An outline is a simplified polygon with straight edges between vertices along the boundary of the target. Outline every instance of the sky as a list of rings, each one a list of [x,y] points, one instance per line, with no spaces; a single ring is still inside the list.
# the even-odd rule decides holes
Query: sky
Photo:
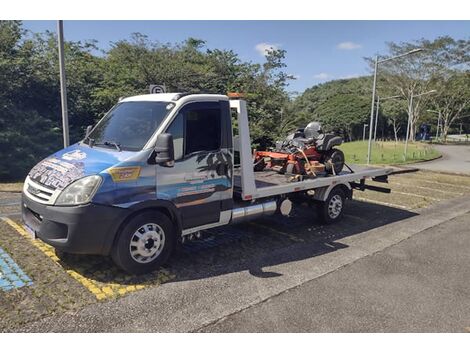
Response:
[[[122,39],[129,39],[132,32],[138,32],[147,35],[149,39],[165,43],[179,43],[190,37],[205,40],[208,49],[233,49],[242,60],[258,63],[263,63],[266,48],[281,48],[287,51],[285,62],[288,66],[284,71],[298,78],[290,83],[288,90],[294,92],[301,92],[317,84],[335,79],[355,77],[369,74],[369,70],[363,58],[379,54],[387,54],[386,42],[406,42],[422,38],[433,39],[443,35],[449,35],[457,39],[468,39],[470,35],[470,21],[315,21],[64,21],[64,35],[66,40],[79,41],[95,39],[99,47],[105,50],[109,49],[112,43]],[[56,21],[24,21],[24,27],[34,32],[56,31]]]

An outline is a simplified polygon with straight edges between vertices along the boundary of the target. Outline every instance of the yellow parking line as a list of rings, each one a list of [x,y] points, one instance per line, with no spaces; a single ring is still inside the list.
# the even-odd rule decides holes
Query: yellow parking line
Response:
[[[50,246],[39,240],[35,240],[24,230],[22,226],[10,219],[5,217],[0,218],[9,225],[21,235],[26,238],[30,240],[35,247],[36,247],[52,260],[59,265],[60,258],[58,258],[52,246]],[[81,284],[87,289],[99,300],[104,299],[108,297],[113,297],[113,291],[109,292],[106,288],[101,289],[91,280],[85,277],[79,273],[73,270],[69,269],[64,269],[70,276]]]

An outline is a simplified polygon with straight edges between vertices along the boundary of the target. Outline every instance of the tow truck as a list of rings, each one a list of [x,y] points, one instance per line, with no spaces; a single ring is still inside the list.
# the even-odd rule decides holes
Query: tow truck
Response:
[[[25,181],[22,196],[22,216],[25,226],[32,235],[53,246],[59,252],[85,254],[111,255],[117,266],[132,274],[141,274],[153,271],[167,261],[178,242],[199,237],[200,231],[246,221],[269,215],[288,216],[294,204],[306,200],[316,205],[319,220],[329,224],[341,220],[346,200],[352,198],[353,189],[390,192],[389,189],[366,184],[366,180],[387,182],[387,177],[394,171],[390,168],[351,167],[335,175],[319,175],[314,178],[294,178],[271,171],[254,171],[253,156],[246,101],[239,95],[162,93],[128,97],[120,100],[94,127],[89,126],[83,140],[51,155],[32,168]],[[236,118],[238,135],[234,135],[233,122]]]

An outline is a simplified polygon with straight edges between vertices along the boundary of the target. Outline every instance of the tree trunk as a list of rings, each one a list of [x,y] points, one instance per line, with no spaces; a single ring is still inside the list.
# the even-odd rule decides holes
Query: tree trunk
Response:
[[[446,143],[447,141],[447,136],[449,128],[449,126],[445,121],[442,132],[443,142]]]
[[[399,142],[398,141],[397,135],[398,133],[398,129],[396,125],[396,121],[394,119],[393,121],[393,129],[394,131],[395,143]]]

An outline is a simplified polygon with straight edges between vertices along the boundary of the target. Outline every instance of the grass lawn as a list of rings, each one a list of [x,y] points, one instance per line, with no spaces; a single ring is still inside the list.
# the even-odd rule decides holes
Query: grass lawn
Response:
[[[23,187],[23,182],[15,182],[11,183],[0,183],[0,193],[1,191],[8,192],[21,192]]]
[[[406,163],[404,160],[404,142],[385,141],[385,142],[378,141],[378,142],[372,144],[371,157],[371,164],[403,164],[432,159],[440,156],[439,152],[427,144],[418,142],[414,143],[408,143],[407,158]],[[367,161],[367,157],[368,141],[355,141],[345,143],[339,147],[345,154],[346,162],[360,164],[365,164]]]

